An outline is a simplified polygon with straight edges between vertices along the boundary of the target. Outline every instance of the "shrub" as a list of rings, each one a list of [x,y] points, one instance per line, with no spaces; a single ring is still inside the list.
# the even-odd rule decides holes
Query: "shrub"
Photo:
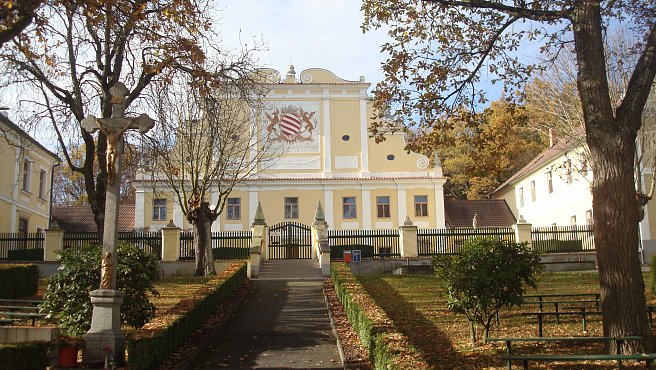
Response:
[[[30,297],[36,294],[38,290],[39,271],[37,266],[33,264],[5,264],[0,266],[0,298],[6,299],[26,297]]]
[[[470,324],[471,341],[474,345],[477,341],[477,325],[481,325],[484,330],[484,337],[486,338],[493,323],[501,308],[520,304],[527,285],[536,288],[536,278],[542,267],[539,263],[540,257],[538,252],[528,249],[526,243],[519,244],[493,239],[474,239],[466,242],[458,255],[440,256],[435,258],[434,263],[437,277],[445,289],[447,305],[453,312],[465,314]]]
[[[100,282],[101,258],[101,246],[87,246],[83,248],[68,249],[59,253],[61,265],[57,273],[47,279],[47,290],[40,308],[51,316],[59,316],[60,325],[70,336],[80,336],[89,330],[92,316],[93,306],[90,301],[89,292],[99,288]],[[156,257],[152,253],[145,252],[131,244],[120,243],[118,250],[117,281],[117,289],[123,292],[125,296],[121,311],[121,319],[123,323],[137,327],[143,326],[155,314],[155,307],[148,299],[148,293],[155,295],[159,294],[154,288],[154,283],[159,277]]]
[[[49,365],[48,353],[51,343],[49,342],[27,342],[29,343],[6,344],[0,344],[0,370],[21,370],[44,369]]]
[[[650,287],[652,292],[656,293],[656,254],[651,256],[650,261]]]

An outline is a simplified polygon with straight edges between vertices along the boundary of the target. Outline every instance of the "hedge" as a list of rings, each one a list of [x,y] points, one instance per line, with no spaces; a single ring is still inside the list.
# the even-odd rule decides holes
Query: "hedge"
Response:
[[[5,344],[0,344],[0,370],[21,370],[44,369],[49,366],[48,350],[51,346],[51,342],[25,342],[27,343]]]
[[[0,264],[0,299],[8,299],[34,296],[38,290],[39,271],[37,266],[33,264]]]
[[[333,263],[331,273],[336,293],[344,308],[349,321],[359,337],[362,344],[369,351],[369,358],[375,369],[427,369],[432,367],[422,359],[421,354],[411,345],[407,337],[396,330],[392,321],[367,293],[364,288],[351,272],[347,265],[343,263]]]
[[[202,287],[190,294],[190,298],[183,300],[176,305],[157,317],[140,329],[127,336],[128,363],[130,370],[155,369],[179,346],[185,342],[187,338],[205,323],[208,317],[216,311],[217,307],[228,299],[246,280],[246,262],[235,262],[220,274],[212,278]]]

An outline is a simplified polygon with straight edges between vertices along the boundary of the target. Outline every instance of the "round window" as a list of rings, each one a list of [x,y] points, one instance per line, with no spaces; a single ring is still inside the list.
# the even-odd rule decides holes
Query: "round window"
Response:
[[[390,161],[395,159],[395,156],[393,154],[389,154],[388,156],[387,154],[387,159],[390,160]]]
[[[342,138],[343,141],[348,141],[350,140],[350,136],[348,135],[343,135]]]

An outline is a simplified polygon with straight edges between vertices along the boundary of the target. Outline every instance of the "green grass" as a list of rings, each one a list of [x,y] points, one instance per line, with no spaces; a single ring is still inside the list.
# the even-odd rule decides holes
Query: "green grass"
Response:
[[[423,353],[426,361],[437,368],[454,369],[505,369],[505,363],[501,363],[499,357],[506,345],[499,343],[482,345],[473,349],[469,342],[469,328],[465,317],[451,312],[447,309],[442,290],[438,286],[436,277],[428,275],[408,275],[404,276],[384,275],[358,277],[368,292],[394,322],[396,327],[410,339],[411,344]],[[540,277],[537,290],[529,290],[526,294],[553,293],[589,293],[598,291],[598,273],[545,273]],[[537,306],[526,306],[501,312],[500,325],[493,327],[490,336],[495,337],[534,337],[538,335],[537,318],[521,316],[521,312],[537,312]],[[553,317],[545,319],[544,336],[602,336],[602,327],[599,317],[588,318],[588,333],[583,333],[580,316],[561,317],[561,324],[556,324]],[[603,353],[603,349],[597,343],[582,347],[578,343],[576,348],[567,348],[555,345],[540,345],[538,349],[529,345],[515,346],[513,352],[542,353],[556,352],[560,353],[588,351],[592,353]],[[542,363],[531,364],[531,368],[568,369],[582,369],[586,368],[603,369],[616,367],[614,362],[595,362],[585,365]],[[647,302],[654,302],[656,297],[650,292],[646,292]],[[626,362],[627,368],[644,366],[633,362]],[[554,309],[545,307],[545,311]],[[645,274],[645,282],[649,277]]]

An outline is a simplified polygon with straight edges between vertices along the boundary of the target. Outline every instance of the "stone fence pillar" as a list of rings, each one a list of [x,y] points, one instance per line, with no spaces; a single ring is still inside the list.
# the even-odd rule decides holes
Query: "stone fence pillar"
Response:
[[[528,247],[532,249],[532,233],[531,235],[532,224],[526,222],[521,214],[517,222],[513,227],[515,234],[515,239],[517,243],[521,243],[526,242],[528,243]]]
[[[263,211],[260,203],[258,203],[255,216],[252,226],[251,224],[252,233],[251,246],[249,252],[249,258],[247,264],[247,278],[254,278],[258,276],[262,259],[267,259],[268,255],[268,228],[265,220]]]
[[[181,230],[173,222],[173,220],[171,220],[168,225],[161,230],[162,234],[162,240],[161,244],[162,250],[162,262],[177,261],[180,259],[180,238]]]
[[[49,229],[44,230],[44,261],[58,261],[58,256],[55,251],[62,251],[64,247],[64,237],[65,231],[58,226],[56,222],[54,222]]]
[[[411,220],[406,216],[403,226],[399,226],[399,240],[401,257],[405,257],[412,258],[418,257],[417,233],[418,227],[412,224]]]
[[[318,202],[314,220],[311,227],[312,247],[312,258],[317,258],[322,272],[322,276],[330,276],[330,248],[328,240],[328,225],[325,220],[325,216],[320,202]]]

